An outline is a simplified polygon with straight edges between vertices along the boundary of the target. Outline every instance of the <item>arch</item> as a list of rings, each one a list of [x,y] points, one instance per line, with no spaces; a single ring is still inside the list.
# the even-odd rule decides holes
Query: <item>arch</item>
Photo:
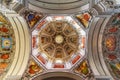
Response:
[[[82,80],[84,79],[79,76],[75,74],[66,72],[47,72],[49,73],[45,73],[41,75],[39,75],[33,78],[32,80],[46,80],[54,78],[57,80],[55,77],[59,78],[66,78],[66,80],[70,79],[71,80]],[[64,79],[60,79],[62,80]]]

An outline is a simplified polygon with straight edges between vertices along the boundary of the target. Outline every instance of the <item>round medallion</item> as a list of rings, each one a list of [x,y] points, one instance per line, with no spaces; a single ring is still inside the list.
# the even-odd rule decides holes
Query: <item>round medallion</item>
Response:
[[[5,47],[9,47],[11,43],[10,40],[6,40],[8,39],[4,40],[3,44],[4,44]]]
[[[59,44],[63,43],[64,39],[63,36],[59,35],[58,34],[55,38],[55,42],[58,44]]]

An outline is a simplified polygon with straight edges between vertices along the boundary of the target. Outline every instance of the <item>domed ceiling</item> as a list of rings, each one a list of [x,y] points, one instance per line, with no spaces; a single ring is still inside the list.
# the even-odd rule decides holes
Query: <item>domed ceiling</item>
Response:
[[[80,80],[90,80],[90,78],[92,78],[91,80],[93,80],[93,76],[99,75],[110,76],[111,78],[111,74],[116,80],[119,80],[120,76],[120,72],[119,49],[119,39],[120,35],[119,32],[120,18],[120,14],[115,14],[115,15],[111,17],[112,13],[109,13],[109,8],[111,11],[111,7],[116,9],[116,6],[113,7],[113,4],[117,4],[118,0],[112,1],[107,1],[101,0],[97,3],[98,0],[93,2],[88,0],[67,0],[69,1],[61,0],[50,0],[52,1],[44,0],[30,0],[26,3],[21,1],[22,5],[22,9],[19,4],[19,1],[13,0],[14,4],[11,8],[22,15],[26,21],[28,28],[27,26],[26,33],[28,29],[30,33],[26,36],[30,35],[31,37],[28,41],[25,37],[27,33],[22,34],[22,32],[19,34],[24,35],[25,40],[21,39],[21,43],[26,44],[30,44],[31,50],[27,45],[27,47],[23,47],[24,49],[18,50],[22,52],[25,49],[26,49],[28,53],[31,51],[31,55],[29,57],[29,61],[25,72],[22,76],[22,80],[34,80],[38,78],[44,80],[44,78],[40,78],[42,74],[43,75],[48,73],[57,72],[66,72],[80,76]],[[13,59],[16,49],[16,44],[15,39],[17,40],[17,37],[15,38],[15,34],[11,25],[7,19],[7,18],[0,14],[0,54],[0,74],[5,74],[8,70],[14,58]],[[17,23],[16,24],[16,25],[21,24],[22,28],[21,31],[24,28],[21,20],[21,23],[19,18],[18,17],[12,20]],[[11,6],[11,4],[8,0],[8,2],[10,4],[6,4],[4,5]],[[26,5],[27,7],[30,10],[26,10]],[[21,9],[18,12],[17,9]],[[21,45],[20,49],[23,45],[19,44]],[[29,42],[30,40],[32,42],[30,43]],[[21,67],[18,64],[17,66]],[[107,6],[104,5],[107,4]],[[91,9],[88,8],[90,7]],[[20,58],[19,61],[20,63]],[[90,70],[92,69],[93,71]]]
[[[63,60],[68,57],[72,56],[73,54],[77,52],[78,48],[78,39],[79,37],[77,32],[72,28],[70,24],[64,21],[53,21],[52,23],[52,21],[46,25],[45,28],[42,29],[39,33],[39,42],[40,40],[38,47],[39,45],[39,48],[40,52],[45,53],[46,53],[46,55],[52,59],[54,56],[54,60],[56,58],[60,59],[64,59]]]
[[[85,35],[86,37],[85,31],[77,24],[78,23],[71,18],[73,17],[67,16],[49,16],[47,17],[39,23],[37,27],[33,30],[32,35],[32,55],[41,63],[48,69],[52,69],[56,68],[57,69],[61,68],[66,69],[70,69],[76,62],[84,57],[85,53]],[[76,60],[74,60],[75,57],[79,58]]]
[[[51,72],[58,72],[56,71],[63,72],[69,72],[73,74],[74,73],[80,75],[79,79],[84,79],[91,76],[91,71],[89,67],[90,67],[86,58],[87,53],[86,52],[86,41],[87,35],[86,30],[88,30],[92,19],[92,17],[90,13],[86,11],[86,12],[75,14],[77,15],[70,14],[72,15],[58,14],[53,14],[47,15],[49,14],[44,14],[28,10],[27,9],[24,13],[24,17],[26,20],[29,26],[29,29],[31,33],[31,45],[32,49],[30,59],[26,70],[22,78],[23,79],[28,79],[26,80],[33,79],[33,80],[41,77],[38,76]]]

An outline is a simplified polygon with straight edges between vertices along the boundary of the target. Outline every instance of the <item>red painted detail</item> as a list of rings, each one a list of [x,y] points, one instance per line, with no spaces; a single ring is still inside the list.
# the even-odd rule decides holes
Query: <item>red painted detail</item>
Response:
[[[5,32],[5,33],[9,31],[6,27],[1,27],[0,30],[1,32]]]
[[[64,68],[64,65],[62,64],[56,64],[55,63],[54,68]]]
[[[112,60],[117,59],[116,55],[113,54],[109,54],[108,57],[111,61]]]
[[[44,65],[46,62],[46,60],[40,55],[38,55],[37,57]]]
[[[9,54],[2,54],[1,57],[1,59],[8,59],[9,58]]]
[[[44,19],[43,21],[41,21],[39,25],[37,27],[38,31],[46,22]]]
[[[89,21],[91,16],[89,15],[91,14],[86,13],[84,15],[83,13],[83,18],[87,21]]]
[[[82,41],[81,39],[82,43],[81,42],[82,46],[80,47],[85,48],[85,37],[82,37]]]
[[[118,28],[114,27],[113,27],[109,29],[109,32],[114,32],[118,31]]]
[[[80,58],[80,55],[76,56],[72,61],[72,64],[76,63]]]
[[[36,37],[34,37],[36,36],[32,37],[32,47],[35,48],[36,42]]]

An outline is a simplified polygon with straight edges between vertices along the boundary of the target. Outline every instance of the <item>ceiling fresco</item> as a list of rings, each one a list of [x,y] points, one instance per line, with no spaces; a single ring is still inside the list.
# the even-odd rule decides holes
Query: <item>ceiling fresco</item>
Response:
[[[7,18],[0,13],[0,76],[3,76],[6,72],[7,74],[7,72],[9,69],[12,62],[14,58],[15,50],[15,43],[16,45],[15,40],[15,35],[11,25]]]
[[[120,61],[119,56],[120,58],[119,50],[120,46],[119,48],[120,43],[119,45],[120,41],[119,43],[120,32],[119,34],[120,23],[120,14],[116,14],[112,16],[110,20],[107,24],[103,34],[103,43],[102,41],[103,47],[103,52],[105,61],[110,71],[114,72],[112,73],[111,74],[116,78],[114,79],[119,79],[120,77]]]
[[[9,19],[14,21],[13,25],[16,25],[16,27],[22,26],[21,31],[26,23],[27,28],[23,31],[28,30],[28,34],[30,37],[28,42],[30,41],[29,45],[30,49],[26,48],[24,49],[28,49],[30,54],[29,57],[27,54],[28,60],[28,66],[27,64],[23,75],[21,75],[21,80],[34,80],[43,78],[42,80],[46,79],[40,76],[48,73],[59,72],[66,72],[77,75],[82,80],[93,80],[97,76],[109,76],[109,79],[113,77],[116,80],[120,80],[120,50],[119,52],[120,46],[120,13],[113,13],[118,11],[119,5],[119,0],[93,0],[95,1],[89,0],[69,0],[67,1],[63,0],[56,2],[53,0],[50,1],[46,0],[28,0],[28,3],[24,0],[10,0],[10,2],[6,0],[4,1],[2,0],[1,4],[2,4],[8,8],[5,13],[6,17],[0,12],[0,77],[5,75],[10,68],[13,61],[16,49],[17,38],[15,38],[15,34],[10,22],[7,18],[11,16],[14,18]],[[27,41],[27,33],[23,33],[24,37]],[[22,18],[26,21],[22,24]],[[19,38],[24,42],[25,39]],[[13,11],[9,13],[9,9]],[[17,28],[18,30],[21,28]],[[26,58],[26,56],[23,57]]]

